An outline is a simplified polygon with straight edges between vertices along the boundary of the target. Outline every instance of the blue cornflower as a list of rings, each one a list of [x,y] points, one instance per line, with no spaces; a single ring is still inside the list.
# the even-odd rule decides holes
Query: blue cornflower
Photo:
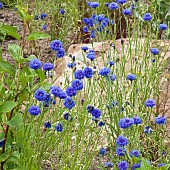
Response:
[[[0,148],[3,147],[3,146],[5,142],[5,140],[3,138],[0,142]]]
[[[93,38],[91,39],[95,38],[95,33],[91,33],[90,36],[90,38]]]
[[[63,131],[63,127],[62,123],[60,123],[55,126],[57,132],[62,132]]]
[[[97,15],[96,14],[92,14],[91,18],[94,20],[96,20]]]
[[[83,88],[83,82],[79,79],[75,79],[77,80],[73,80],[72,83],[72,87],[76,90],[82,90]]]
[[[148,134],[152,133],[153,130],[148,126],[146,126],[144,127],[144,131],[147,135]]]
[[[110,67],[114,65],[115,63],[112,61],[109,62]]]
[[[109,9],[112,10],[116,9],[120,6],[116,3],[114,2],[111,2],[108,6]]]
[[[84,77],[84,71],[79,69],[78,71],[77,69],[74,73],[75,80],[76,79],[83,79]]]
[[[88,105],[86,109],[87,109],[88,113],[93,113],[91,112],[95,109],[94,106]]]
[[[132,166],[132,170],[133,170],[137,169],[141,167],[141,163],[137,163]]]
[[[38,14],[37,16],[36,14],[34,17],[35,20],[38,20],[39,18]]]
[[[105,18],[106,17],[102,14],[98,15],[96,20],[99,22],[103,21]]]
[[[59,40],[54,40],[50,43],[50,47],[51,49],[56,51],[61,49],[62,47],[62,42]]]
[[[52,94],[55,96],[60,98],[61,99],[65,99],[67,96],[67,94],[58,87],[56,86],[52,86],[50,89]]]
[[[113,100],[112,102],[112,106],[117,106],[118,104],[118,102]]]
[[[168,26],[165,24],[160,24],[159,28],[161,29],[159,30],[166,30]]]
[[[49,121],[45,121],[47,122],[44,122],[44,127],[47,128],[51,128],[51,123]]]
[[[88,32],[88,27],[86,26],[83,27],[83,32],[86,32],[84,33]]]
[[[131,81],[136,80],[136,75],[132,74],[128,74],[126,78],[126,79]]]
[[[49,71],[53,69],[54,67],[55,66],[51,63],[44,63],[43,68],[43,70]]]
[[[42,65],[41,61],[38,59],[32,59],[29,64],[30,68],[36,70],[36,69],[40,69]]]
[[[4,8],[3,7],[3,3],[0,3],[0,9]]]
[[[156,48],[151,48],[150,51],[153,55],[158,55],[159,54],[159,50]]]
[[[76,89],[71,86],[69,87],[67,87],[66,90],[67,95],[71,97],[76,95],[76,91],[77,93]]]
[[[142,122],[141,117],[140,119],[137,115],[136,117],[133,117],[134,123],[134,124],[138,125],[136,124],[142,124]]]
[[[74,63],[69,63],[66,65],[70,68],[72,68],[76,66],[76,65],[75,61]]]
[[[66,97],[68,98],[65,98],[64,102],[64,106],[68,109],[72,109],[75,105],[75,101],[70,97]]]
[[[47,95],[45,91],[41,89],[39,89],[35,91],[34,96],[38,101],[44,101],[46,99]]]
[[[70,114],[71,113],[66,112],[68,113],[64,113],[63,116],[65,120],[73,121],[71,120],[73,119]]]
[[[101,120],[98,124],[98,126],[102,127],[103,126],[106,124],[102,121]]]
[[[46,30],[47,29],[47,25],[45,24],[43,24],[42,27],[43,30]]]
[[[121,129],[122,128],[128,128],[134,124],[134,122],[133,118],[124,118],[120,119],[119,123],[118,123]]]
[[[129,8],[125,9],[121,12],[125,15],[130,15],[131,13],[131,9],[127,9]]]
[[[97,119],[100,118],[101,114],[101,111],[98,109],[96,108],[95,107],[91,113],[93,117]]]
[[[152,59],[152,63],[155,63],[156,61],[156,59]]]
[[[105,67],[101,69],[100,68],[99,74],[102,76],[107,76],[110,72],[110,68],[106,67]]]
[[[65,53],[65,50],[62,48],[60,48],[60,49],[56,51],[56,57],[60,58],[64,57]]]
[[[132,10],[136,9],[135,8],[135,4],[132,4],[131,7]]]
[[[121,147],[123,147],[127,145],[128,145],[128,139],[123,136],[119,136],[116,140],[116,144]]]
[[[90,2],[89,5],[91,8],[97,8],[99,6],[99,2]]]
[[[53,100],[53,105],[57,104],[56,103],[56,100]]]
[[[124,156],[126,153],[126,149],[122,147],[117,147],[116,150],[116,154],[119,156]]]
[[[93,19],[91,18],[89,18],[88,26],[91,27],[95,26],[94,25]]]
[[[83,18],[82,20],[84,24],[88,25],[89,23],[89,18]]]
[[[113,74],[110,75],[110,80],[113,81],[117,80],[116,79],[116,76]]]
[[[115,21],[114,20],[110,20],[110,24],[113,25],[115,24]]]
[[[92,77],[94,73],[93,69],[88,67],[85,67],[84,70],[84,74],[86,78],[92,78]]]
[[[159,168],[166,165],[165,163],[159,163],[158,165],[158,169]]]
[[[40,108],[37,106],[31,106],[28,110],[28,111],[31,115],[35,115],[36,116],[40,114],[41,112]]]
[[[113,167],[113,163],[109,162],[106,162],[105,165],[105,167]]]
[[[17,11],[19,9],[16,7],[14,7],[14,11]]]
[[[148,107],[152,108],[152,107],[156,106],[156,104],[155,100],[151,99],[147,99],[145,103],[145,106]]]
[[[89,50],[88,54],[85,56],[88,58],[92,61],[96,58],[96,54],[94,50]]]
[[[42,20],[46,18],[48,15],[44,13],[40,15],[40,17]]]
[[[159,115],[159,116],[155,118],[155,123],[159,125],[164,125],[166,121],[166,116],[162,117]]]
[[[105,148],[101,148],[99,152],[99,154],[104,155],[106,153],[106,149]]]
[[[80,48],[85,52],[89,49],[88,48],[87,46],[84,46]]]
[[[144,13],[143,19],[146,21],[151,21],[152,19],[152,15],[150,13],[146,13],[145,15]]]
[[[128,161],[120,161],[122,162],[118,163],[118,170],[127,170],[129,166],[127,162]]]
[[[132,159],[133,155],[135,157],[139,157],[140,156],[140,152],[137,150],[133,150],[130,152],[130,156]]]
[[[116,2],[117,2],[121,4],[127,3],[126,2],[126,0],[116,0]]]
[[[64,9],[60,9],[60,14],[64,15],[65,14],[65,10]]]
[[[107,6],[111,3],[108,2],[104,4],[106,5],[104,6],[109,7]]]

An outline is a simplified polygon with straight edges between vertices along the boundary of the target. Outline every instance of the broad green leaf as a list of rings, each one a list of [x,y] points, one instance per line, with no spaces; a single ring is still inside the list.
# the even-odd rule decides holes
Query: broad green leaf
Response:
[[[6,160],[9,156],[9,154],[8,153],[4,153],[0,155],[0,162],[2,162]]]
[[[20,16],[23,21],[25,22],[32,19],[34,17],[28,14],[28,9],[24,8],[22,8],[22,7],[18,5],[14,6],[18,9],[17,12]]]
[[[32,33],[28,35],[27,40],[36,40],[43,39],[47,39],[51,37],[49,34],[41,32],[32,32]]]
[[[0,30],[4,31],[5,33],[17,39],[18,40],[22,39],[21,38],[19,34],[17,33],[16,28],[12,27],[14,26],[6,25],[1,25],[0,28]]]
[[[12,57],[15,61],[19,62],[21,57],[21,49],[18,44],[9,44],[8,46],[8,50]]]
[[[11,74],[13,77],[15,74],[15,70],[11,64],[9,62],[5,61],[0,61],[0,71],[7,72]]]
[[[40,82],[43,82],[45,78],[45,75],[43,71],[39,69],[38,69],[35,71],[40,78]]]
[[[16,107],[18,103],[16,102],[10,101],[7,101],[3,102],[0,106],[0,113],[9,112],[14,108]]]

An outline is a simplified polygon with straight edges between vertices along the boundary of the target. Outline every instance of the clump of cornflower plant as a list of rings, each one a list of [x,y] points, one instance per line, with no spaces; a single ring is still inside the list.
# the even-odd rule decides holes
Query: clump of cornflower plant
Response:
[[[110,72],[110,68],[106,67],[102,68],[99,70],[99,75],[103,76],[107,76]]]
[[[116,3],[114,2],[111,2],[108,6],[109,9],[112,10],[116,9],[120,6]]]
[[[125,15],[130,15],[131,13],[131,9],[127,8],[128,9],[125,9],[121,12]]]
[[[80,70],[76,70],[74,73],[75,80],[76,79],[83,79],[85,75],[84,74],[84,70],[78,69]]]
[[[48,129],[49,127],[50,129],[52,125],[51,124],[49,121],[45,121],[47,122],[44,122],[44,127]]]
[[[142,124],[142,119],[137,116],[135,117],[133,117],[134,123],[134,124],[139,125],[137,124]]]
[[[136,75],[132,74],[128,74],[126,78],[128,80],[132,81],[136,80]]]
[[[70,97],[66,97],[68,98],[65,98],[64,102],[64,106],[68,109],[72,109],[75,105],[75,101]]]
[[[89,79],[92,78],[92,77],[94,73],[93,69],[89,67],[85,67],[84,69],[84,73],[85,77]]]
[[[39,89],[35,91],[34,96],[38,101],[42,101],[46,99],[47,95],[45,91],[41,89]]]
[[[158,55],[159,54],[159,50],[156,48],[151,48],[150,51],[153,55]]]
[[[101,148],[99,151],[100,156],[101,155],[105,155],[106,153],[106,149],[105,148]]]
[[[62,132],[63,130],[63,124],[61,123],[57,124],[55,127],[57,132]]]
[[[96,54],[94,50],[90,50],[87,54],[86,57],[92,61],[96,58]]]
[[[126,149],[122,147],[117,147],[116,150],[116,154],[119,156],[124,156],[126,153]]]

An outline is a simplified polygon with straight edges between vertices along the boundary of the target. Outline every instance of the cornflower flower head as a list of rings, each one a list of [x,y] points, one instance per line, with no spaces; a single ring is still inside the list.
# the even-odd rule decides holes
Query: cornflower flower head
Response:
[[[140,152],[137,150],[133,150],[130,152],[130,156],[132,159],[133,155],[135,157],[139,157],[140,156]]]
[[[78,71],[77,69],[74,73],[75,80],[76,79],[83,79],[85,75],[84,76],[84,71],[80,69]]]
[[[61,49],[62,47],[62,42],[59,40],[53,40],[50,44],[50,48],[55,51],[57,51]]]
[[[116,9],[120,6],[116,3],[114,2],[111,2],[108,6],[109,9],[112,10]]]
[[[86,56],[86,57],[92,61],[96,58],[96,54],[94,50],[89,50],[89,51]]]
[[[145,103],[146,108],[147,107],[152,108],[155,106],[156,106],[156,101],[152,99],[147,99]]]
[[[75,105],[75,101],[70,97],[66,97],[68,98],[65,98],[64,102],[64,106],[68,109],[72,109]]]
[[[166,30],[168,26],[165,24],[160,24],[159,29],[162,30]]]
[[[29,68],[36,70],[41,68],[42,64],[40,60],[38,59],[34,59],[30,60],[29,66],[31,67]]]
[[[52,70],[54,67],[55,66],[51,63],[44,63],[43,68],[43,70],[48,71]]]
[[[39,101],[44,101],[46,99],[47,95],[45,91],[41,89],[37,89],[34,94],[34,97]]]
[[[127,161],[120,161],[122,162],[118,163],[118,170],[128,170],[129,165],[128,165]]]
[[[107,76],[110,72],[110,68],[106,67],[102,68],[101,68],[99,72],[99,75],[103,76]]]
[[[55,126],[57,132],[62,132],[63,131],[63,127],[62,123],[60,123]]]
[[[126,149],[122,147],[117,147],[116,150],[116,154],[119,156],[124,156],[126,153]]]
[[[159,116],[155,118],[155,123],[158,125],[164,125],[166,122],[166,116],[161,117],[160,114]]]
[[[121,135],[122,136],[120,136],[116,139],[116,143],[119,147],[123,147],[127,145],[128,145],[128,139],[125,137]]]
[[[47,122],[44,122],[44,127],[47,128],[51,128],[51,123],[49,121],[45,121]]]
[[[150,51],[153,55],[158,55],[159,54],[159,50],[156,48],[151,48]]]
[[[79,79],[75,79],[77,80],[73,80],[72,83],[72,87],[76,90],[82,90],[83,88],[83,82]]]
[[[75,88],[71,86],[70,86],[66,88],[66,91],[67,95],[71,97],[76,95],[76,91],[77,92]]]
[[[151,21],[152,19],[152,15],[150,13],[146,13],[145,15],[144,13],[143,19],[146,21]]]
[[[30,108],[29,106],[28,112],[32,115],[36,116],[40,114],[41,112],[40,108],[37,106],[31,106]]]
[[[92,78],[92,77],[94,73],[93,69],[88,67],[85,67],[84,70],[84,74],[86,78]]]
[[[118,124],[120,127],[121,128],[128,128],[134,124],[134,119],[132,118],[124,118],[120,119],[120,120]]]

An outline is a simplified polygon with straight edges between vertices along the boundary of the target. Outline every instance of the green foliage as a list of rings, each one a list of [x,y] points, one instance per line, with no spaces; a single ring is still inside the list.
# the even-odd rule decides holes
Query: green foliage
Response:
[[[50,35],[46,33],[40,32],[32,32],[32,33],[28,35],[27,39],[28,41],[33,40],[46,39],[50,38]]]

